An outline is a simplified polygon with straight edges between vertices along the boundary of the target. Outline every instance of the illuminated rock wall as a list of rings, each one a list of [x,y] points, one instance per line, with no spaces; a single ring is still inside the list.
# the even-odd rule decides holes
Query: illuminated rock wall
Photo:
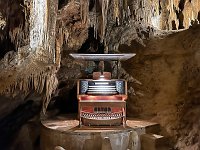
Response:
[[[163,32],[158,36],[151,39],[145,42],[145,47],[134,41],[131,46],[121,45],[120,50],[124,52],[133,52],[137,53],[135,58],[122,64],[127,73],[137,79],[137,82],[129,82],[129,96],[127,110],[129,116],[133,116],[145,118],[149,118],[161,124],[163,128],[161,134],[168,136],[178,149],[193,149],[198,150],[199,146],[199,125],[200,125],[198,117],[200,104],[199,101],[200,96],[199,93],[199,84],[200,80],[199,75],[200,58],[199,53],[200,25],[181,32],[175,33]],[[131,91],[133,87],[135,91]]]

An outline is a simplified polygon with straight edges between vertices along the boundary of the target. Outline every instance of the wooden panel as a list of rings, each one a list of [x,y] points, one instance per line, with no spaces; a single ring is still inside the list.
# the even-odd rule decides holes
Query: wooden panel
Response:
[[[85,100],[83,101],[79,101],[79,102],[82,107],[85,106],[98,106],[102,107],[100,106],[104,107],[102,106],[106,107],[104,106],[109,107],[125,107],[126,106],[126,102],[124,101],[116,101],[118,100],[109,101],[111,100],[107,101],[97,101],[99,100],[91,101]]]

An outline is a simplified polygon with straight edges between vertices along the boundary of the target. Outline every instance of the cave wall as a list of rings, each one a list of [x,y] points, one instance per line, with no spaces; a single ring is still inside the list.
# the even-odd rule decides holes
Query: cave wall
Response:
[[[123,45],[120,46],[120,50],[124,52],[134,52],[138,55],[134,59],[130,60],[122,65],[125,70],[142,84],[129,83],[129,88],[134,86],[135,94],[129,94],[128,105],[128,115],[138,117],[147,118],[160,123],[163,128],[161,133],[168,136],[178,149],[199,149],[199,120],[198,116],[199,112],[199,97],[200,99],[199,90],[199,84],[200,80],[199,75],[200,59],[199,50],[200,26],[197,26],[184,31],[176,33],[167,33],[160,35],[148,40],[145,42],[146,46],[145,47],[135,42],[133,42],[131,46]]]

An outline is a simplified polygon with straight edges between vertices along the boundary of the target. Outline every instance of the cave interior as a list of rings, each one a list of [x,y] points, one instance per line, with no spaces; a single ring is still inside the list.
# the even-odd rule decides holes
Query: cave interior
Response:
[[[128,81],[127,88],[128,98],[126,104],[126,114],[129,119],[126,123],[131,126],[131,120],[140,120],[154,123],[148,126],[137,125],[145,129],[147,133],[134,129],[131,134],[138,134],[129,138],[128,147],[116,147],[111,141],[111,145],[105,143],[111,140],[106,138],[101,141],[99,136],[85,145],[81,149],[88,150],[92,149],[111,150],[169,150],[200,150],[200,43],[200,1],[195,0],[77,0],[0,0],[0,112],[0,149],[4,150],[66,150],[70,149],[75,150],[79,148],[55,145],[56,136],[52,133],[43,132],[42,121],[61,116],[69,124],[77,119],[78,110],[77,87],[77,79],[90,78],[92,64],[81,62],[70,57],[69,53],[88,54],[108,54],[135,53],[136,56],[119,64],[119,77]],[[114,76],[116,76],[116,64],[105,63],[105,69],[110,70],[110,66],[112,66]],[[61,140],[67,145],[72,145],[74,139],[69,136],[67,141]],[[53,142],[47,140],[49,136],[54,136]],[[47,148],[48,143],[54,145],[54,148]],[[131,146],[130,141],[134,144],[137,136],[136,144]],[[62,116],[74,116],[66,118]],[[58,139],[65,137],[60,135]],[[101,146],[96,140],[100,140]]]

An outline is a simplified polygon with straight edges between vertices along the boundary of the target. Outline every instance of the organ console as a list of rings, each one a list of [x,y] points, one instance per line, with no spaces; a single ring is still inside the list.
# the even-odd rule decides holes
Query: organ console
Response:
[[[79,121],[80,125],[126,125],[126,111],[127,89],[127,82],[122,79],[111,79],[111,72],[104,72],[104,67],[101,71],[93,72],[92,75],[92,79],[79,79],[77,83],[77,96],[79,103]],[[119,64],[119,61],[126,60],[136,55],[134,54],[69,54],[74,58],[79,60],[92,61],[117,61]]]

